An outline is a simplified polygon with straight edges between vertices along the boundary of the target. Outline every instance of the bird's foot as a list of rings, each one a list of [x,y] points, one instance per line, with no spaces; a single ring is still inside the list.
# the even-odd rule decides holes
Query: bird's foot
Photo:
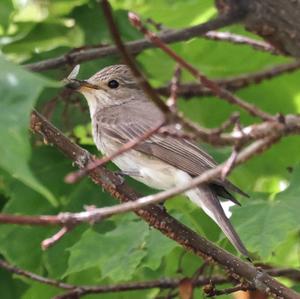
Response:
[[[76,164],[81,168],[83,168],[87,166],[91,158],[91,154],[88,151],[84,150],[84,153],[82,155],[78,156],[75,162],[75,164]]]
[[[125,179],[126,176],[135,177],[141,177],[140,173],[138,171],[132,170],[124,170],[126,171],[120,170],[116,170],[118,171],[114,171],[114,175],[115,173],[120,179],[121,180],[120,185],[122,185],[124,183]]]
[[[165,204],[165,201],[161,202],[155,205],[161,209],[161,211],[166,212],[167,212],[167,210],[164,204]]]

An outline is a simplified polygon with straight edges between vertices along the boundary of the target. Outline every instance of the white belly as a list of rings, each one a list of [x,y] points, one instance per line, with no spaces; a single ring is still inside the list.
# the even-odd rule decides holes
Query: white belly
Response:
[[[186,183],[191,179],[190,175],[158,159],[139,152],[135,150],[130,150],[113,159],[113,162],[123,171],[128,174],[133,178],[155,189],[164,190]],[[110,155],[117,151],[120,145],[102,138],[98,134],[96,139],[94,139],[98,149],[105,155]]]
[[[131,175],[133,178],[151,187],[156,189],[165,190],[188,182],[191,178],[187,173],[176,168],[158,159],[133,150],[122,155],[113,160],[113,161],[121,170],[130,172],[138,175]]]

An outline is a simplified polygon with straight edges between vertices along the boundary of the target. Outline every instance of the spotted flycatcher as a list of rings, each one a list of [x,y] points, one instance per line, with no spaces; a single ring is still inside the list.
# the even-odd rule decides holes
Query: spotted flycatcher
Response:
[[[88,103],[92,123],[93,139],[98,149],[105,155],[110,155],[116,152],[124,144],[144,134],[164,121],[165,116],[161,111],[146,95],[129,69],[126,65],[115,65],[104,68],[86,81],[75,81],[80,83],[68,86],[76,89],[84,95]],[[188,183],[192,178],[201,174],[207,170],[215,167],[216,163],[213,158],[201,149],[194,143],[186,139],[163,135],[158,132],[128,151],[113,159],[114,163],[125,173],[127,173],[135,179],[155,189],[165,190]],[[248,256],[248,252],[224,212],[218,198],[221,197],[238,203],[230,191],[236,192],[245,195],[242,191],[227,180],[216,179],[211,182],[203,184],[196,188],[189,190],[185,194],[189,199],[204,210],[220,227],[231,242],[243,255]]]

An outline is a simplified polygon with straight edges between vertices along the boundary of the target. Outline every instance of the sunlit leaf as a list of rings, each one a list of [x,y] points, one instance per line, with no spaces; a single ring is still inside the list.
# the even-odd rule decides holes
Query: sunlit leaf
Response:
[[[41,185],[37,179],[32,173],[28,164],[30,156],[30,147],[28,137],[29,120],[30,112],[38,96],[44,87],[54,85],[53,83],[41,77],[26,71],[22,68],[14,65],[6,61],[0,57],[0,66],[1,70],[0,77],[0,91],[2,98],[0,105],[0,135],[3,141],[0,146],[0,166],[14,177],[42,194],[55,205],[57,203],[51,192]]]
[[[235,209],[236,213],[234,213],[233,220],[236,225],[238,231],[245,242],[249,250],[258,253],[262,260],[265,260],[276,254],[277,247],[286,242],[288,238],[294,234],[300,229],[299,216],[300,203],[299,199],[300,187],[299,189],[300,169],[299,167],[293,171],[293,179],[289,187],[286,191],[280,193],[272,200],[255,200],[253,201],[249,200],[244,202],[243,206]]]

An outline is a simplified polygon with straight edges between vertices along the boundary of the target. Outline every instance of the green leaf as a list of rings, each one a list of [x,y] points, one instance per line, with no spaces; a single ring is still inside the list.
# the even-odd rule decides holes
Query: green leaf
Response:
[[[76,24],[84,31],[85,45],[92,45],[107,44],[111,39],[109,31],[107,27],[106,21],[102,11],[98,3],[91,2],[89,6],[79,7],[73,11],[72,16],[76,21]],[[124,41],[136,39],[143,37],[133,26],[131,26],[128,20],[127,11],[121,10],[117,10],[114,12],[118,27]],[[94,22],[89,22],[92,18]]]
[[[10,299],[20,298],[25,289],[25,284],[20,281],[21,280],[15,279],[14,279],[13,275],[4,269],[0,269],[0,282],[1,280],[0,296],[1,298]]]
[[[83,235],[80,241],[76,244],[68,249],[70,252],[69,264],[65,274],[66,275],[93,267],[97,266],[101,271],[103,278],[108,277],[114,282],[130,280],[141,261],[147,254],[145,247],[145,239],[149,232],[146,224],[140,221],[120,221],[115,229],[107,233],[101,234],[91,229],[87,230]]]
[[[0,24],[3,25],[4,28],[8,28],[7,27],[9,23],[9,19],[11,14],[13,10],[13,5],[12,0],[1,0],[0,5]]]
[[[1,227],[0,246],[0,250],[1,254],[5,256],[5,258],[13,264],[31,271],[38,273],[40,273],[42,269],[41,258],[42,260],[42,250],[40,246],[42,240],[46,237],[46,233],[45,229],[40,228],[24,227],[17,227],[10,225],[11,226],[6,225],[6,226]]]
[[[174,248],[178,246],[177,243],[169,239],[160,232],[156,230],[151,230],[148,236],[145,241],[145,245],[146,255],[142,262],[144,267],[147,267],[153,270],[157,270],[161,264],[162,263],[162,259],[170,253]],[[158,248],[158,243],[159,245],[159,251]]]
[[[32,29],[26,36],[26,38],[14,41],[7,45],[3,46],[3,52],[12,57],[22,57],[26,55],[29,57],[34,53],[49,51],[58,47],[67,46],[72,47],[78,47],[82,45],[83,37],[82,32],[80,28],[76,26],[68,27],[61,21],[52,21],[54,22],[40,23],[36,24]]]
[[[30,147],[28,137],[29,120],[30,112],[39,94],[45,86],[55,86],[53,83],[37,75],[32,74],[20,67],[6,61],[0,56],[0,92],[2,96],[0,104],[0,135],[2,141],[0,145],[0,166],[12,176],[45,196],[55,206],[57,202],[51,192],[41,185],[37,179],[32,173],[28,165],[30,154]]]
[[[286,238],[286,241],[280,244],[276,249],[276,254],[272,256],[269,260],[270,260],[270,264],[275,265],[281,266],[283,265],[288,268],[288,267],[295,268],[296,266],[299,267],[299,235],[298,231]]]
[[[43,298],[54,298],[56,294],[63,293],[63,291],[62,290],[53,286],[52,286],[38,282],[27,281],[30,282],[30,287],[24,292],[23,296],[19,297],[21,299],[40,299],[41,297],[41,293]]]
[[[274,254],[276,254],[277,247],[285,242],[291,235],[296,233],[300,228],[299,217],[300,203],[299,199],[300,189],[299,183],[300,177],[300,167],[294,169],[294,171],[292,180],[288,189],[283,192],[277,194],[274,200],[258,200],[252,201],[248,200],[244,202],[242,207],[233,208],[235,212],[232,219],[239,234],[244,241],[249,251],[257,252],[264,262]]]
[[[69,13],[76,7],[86,3],[90,1],[88,0],[52,0],[49,4],[48,8],[50,16],[61,16],[65,15]]]
[[[198,24],[206,21],[216,13],[216,10],[212,4],[211,1],[207,0],[197,1],[193,0],[177,1],[168,1],[154,0],[150,1],[144,0],[135,1],[129,0],[117,1],[119,0],[113,0],[112,3],[114,8],[120,8],[124,9],[133,10],[137,13],[141,14],[145,18],[153,18],[157,23],[161,22],[163,26],[171,28],[178,28],[193,24]],[[176,12],[180,12],[180,19],[175,11]]]

